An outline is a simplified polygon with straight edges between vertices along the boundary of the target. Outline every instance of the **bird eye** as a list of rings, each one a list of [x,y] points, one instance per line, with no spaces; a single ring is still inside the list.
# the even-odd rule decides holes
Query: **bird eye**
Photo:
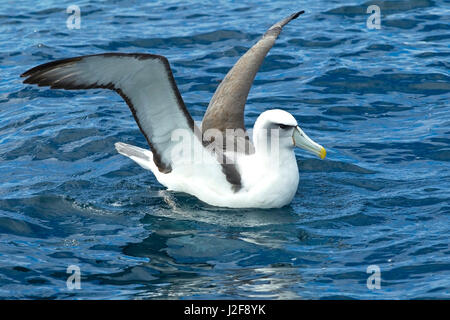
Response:
[[[287,129],[291,127],[289,125],[279,124],[279,127],[282,129]]]

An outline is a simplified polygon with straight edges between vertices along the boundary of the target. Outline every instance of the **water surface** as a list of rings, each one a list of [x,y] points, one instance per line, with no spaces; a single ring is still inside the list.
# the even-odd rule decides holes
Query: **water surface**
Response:
[[[72,1],[2,1],[0,16],[0,298],[99,299],[181,298],[355,299],[450,298],[449,202],[450,186],[450,9],[446,1],[295,1],[223,1],[215,2],[173,1],[76,1],[81,9],[81,29],[68,30],[66,9]],[[199,122],[215,89],[234,62],[276,21],[302,8],[307,12],[287,26],[257,76],[247,104],[246,123],[250,128],[261,111],[278,107],[293,113],[307,134],[328,149],[328,159],[321,161],[297,150],[301,182],[292,205],[276,210],[231,210],[211,207],[188,195],[165,191],[152,175],[115,151],[113,143],[121,141],[145,147],[146,143],[125,103],[111,91],[59,91],[23,85],[19,75],[30,67],[56,59],[105,52],[141,52],[165,55],[170,60],[178,86],[193,117]],[[381,7],[381,30],[368,30],[366,8],[373,3]],[[67,290],[67,266],[76,264],[81,270],[81,290]],[[381,269],[381,289],[369,290],[366,284],[370,264]]]

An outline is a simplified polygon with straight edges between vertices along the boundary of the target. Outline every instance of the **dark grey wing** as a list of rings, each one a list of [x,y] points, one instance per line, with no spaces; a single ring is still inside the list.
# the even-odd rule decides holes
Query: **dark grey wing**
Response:
[[[202,131],[205,135],[206,130],[216,129],[225,134],[227,129],[236,130],[236,136],[247,141],[250,153],[253,148],[245,132],[244,117],[244,109],[248,95],[255,77],[265,57],[274,44],[282,29],[286,24],[295,19],[305,11],[300,11],[282,20],[270,27],[263,37],[240,58],[228,73],[218,87],[210,102],[202,122]],[[231,139],[236,143],[236,140]]]

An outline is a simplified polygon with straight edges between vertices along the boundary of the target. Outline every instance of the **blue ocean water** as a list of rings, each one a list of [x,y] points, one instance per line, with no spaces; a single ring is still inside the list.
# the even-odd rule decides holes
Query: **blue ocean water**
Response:
[[[99,299],[187,298],[332,299],[337,298],[378,299],[450,298],[450,162],[450,2],[437,0],[387,1],[120,1],[42,1],[20,0],[0,2],[0,298]],[[188,195],[165,191],[152,175],[115,151],[113,143],[121,141],[145,147],[146,143],[125,103],[111,91],[60,91],[23,85],[19,75],[30,67],[56,59],[105,52],[143,52],[168,56],[182,95],[195,120],[200,120],[216,87],[234,62],[276,21],[302,8],[307,13],[287,26],[257,76],[247,104],[246,123],[249,128],[264,109],[281,108],[293,113],[307,134],[327,148],[328,156],[323,162],[297,150],[301,182],[292,205],[276,210],[231,210],[209,206]],[[74,3],[81,8],[81,29],[68,29],[66,8]],[[381,29],[368,29],[366,8],[374,3],[381,9]],[[66,285],[69,265],[81,268],[81,290],[69,290]],[[381,288],[369,290],[367,283],[371,264],[380,268]]]

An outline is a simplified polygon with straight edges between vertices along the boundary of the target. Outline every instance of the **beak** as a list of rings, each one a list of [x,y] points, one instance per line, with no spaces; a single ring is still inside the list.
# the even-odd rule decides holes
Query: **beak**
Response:
[[[304,133],[300,127],[296,126],[296,128],[294,128],[294,132],[292,137],[293,139],[294,145],[310,152],[316,155],[322,159],[326,158],[326,152],[325,148],[315,142],[311,139]]]

